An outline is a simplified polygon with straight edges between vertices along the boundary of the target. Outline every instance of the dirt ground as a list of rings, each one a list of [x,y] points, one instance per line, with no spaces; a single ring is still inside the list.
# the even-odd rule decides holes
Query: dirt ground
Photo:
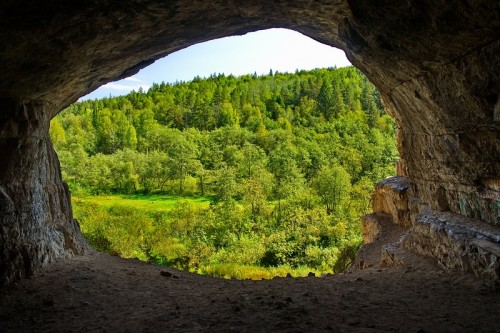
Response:
[[[498,286],[480,281],[468,274],[446,273],[429,260],[418,257],[410,266],[395,268],[373,267],[365,270],[325,277],[285,278],[263,281],[225,280],[183,272],[134,260],[128,260],[101,254],[64,259],[50,265],[33,278],[22,281],[10,288],[0,291],[0,332],[272,332],[500,332],[500,295]]]

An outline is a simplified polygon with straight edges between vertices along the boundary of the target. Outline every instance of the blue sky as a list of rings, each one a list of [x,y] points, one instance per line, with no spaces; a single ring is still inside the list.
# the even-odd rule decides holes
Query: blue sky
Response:
[[[104,85],[82,99],[92,99],[113,96],[124,95],[133,90],[138,90],[141,86],[145,91],[154,83],[184,81],[189,81],[196,76],[207,77],[214,73],[232,74],[236,76],[253,73],[262,74],[267,74],[270,70],[293,73],[297,69],[309,69],[331,67],[335,66],[342,67],[350,65],[343,51],[325,45],[315,41],[297,32],[284,29],[270,29],[247,34],[243,36],[228,37],[197,44],[171,54],[142,70],[134,76]]]

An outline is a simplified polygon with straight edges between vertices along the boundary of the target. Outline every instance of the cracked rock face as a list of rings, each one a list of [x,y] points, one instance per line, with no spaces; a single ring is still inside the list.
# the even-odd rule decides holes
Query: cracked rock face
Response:
[[[58,257],[85,253],[91,251],[81,233],[77,222],[73,219],[68,187],[61,180],[59,162],[48,135],[49,115],[44,109],[43,105],[25,104],[14,104],[0,99],[0,108],[11,112],[0,114],[0,150],[2,158],[0,162],[0,237],[0,285],[8,284],[16,279],[31,275],[36,269]]]
[[[498,185],[500,177],[500,64],[497,57],[500,52],[500,5],[497,1],[483,0],[460,1],[452,0],[422,1],[312,0],[282,1],[250,0],[244,2],[229,0],[71,1],[55,0],[50,2],[30,1],[5,1],[0,4],[0,107],[0,274],[6,281],[30,273],[43,264],[59,256],[85,252],[88,248],[72,218],[68,192],[60,177],[59,164],[48,138],[49,119],[78,98],[108,82],[129,76],[161,57],[198,42],[273,27],[294,29],[326,44],[342,48],[353,64],[363,71],[379,89],[387,109],[396,119],[399,129],[399,148],[402,158],[397,171],[411,179],[415,194],[437,211],[451,211],[495,225],[500,225],[500,198]]]

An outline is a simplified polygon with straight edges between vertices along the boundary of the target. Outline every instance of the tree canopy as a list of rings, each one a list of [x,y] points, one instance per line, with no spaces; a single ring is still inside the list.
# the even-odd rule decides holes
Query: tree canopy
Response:
[[[183,257],[192,249],[210,245],[217,255],[213,262],[227,262],[221,256],[236,244],[257,249],[252,264],[267,265],[333,265],[339,254],[327,251],[330,245],[338,249],[360,243],[359,217],[367,212],[370,194],[375,181],[394,174],[398,156],[395,143],[395,124],[383,109],[378,92],[360,71],[352,67],[259,75],[232,76],[216,75],[187,82],[153,84],[148,91],[133,92],[125,96],[78,102],[69,107],[52,120],[50,134],[61,161],[63,175],[74,194],[145,194],[160,193],[183,196],[209,196],[214,203],[202,214],[205,222],[202,228],[175,238],[184,248]],[[150,244],[148,253],[173,260],[170,254]],[[193,268],[195,263],[177,263]],[[317,236],[304,237],[306,231]],[[188,245],[182,236],[191,239]]]

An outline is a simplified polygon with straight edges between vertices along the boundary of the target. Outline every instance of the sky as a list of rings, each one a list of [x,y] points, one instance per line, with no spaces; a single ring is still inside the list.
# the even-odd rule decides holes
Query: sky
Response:
[[[197,44],[171,54],[157,61],[129,78],[107,84],[80,99],[81,100],[123,95],[140,88],[146,91],[154,83],[184,81],[191,81],[195,76],[208,77],[214,73],[232,74],[236,76],[256,73],[260,75],[269,73],[269,70],[293,73],[296,69],[303,70],[331,67],[343,67],[351,65],[343,51],[320,43],[297,32],[285,29],[270,29],[255,32],[240,36],[227,37]]]

